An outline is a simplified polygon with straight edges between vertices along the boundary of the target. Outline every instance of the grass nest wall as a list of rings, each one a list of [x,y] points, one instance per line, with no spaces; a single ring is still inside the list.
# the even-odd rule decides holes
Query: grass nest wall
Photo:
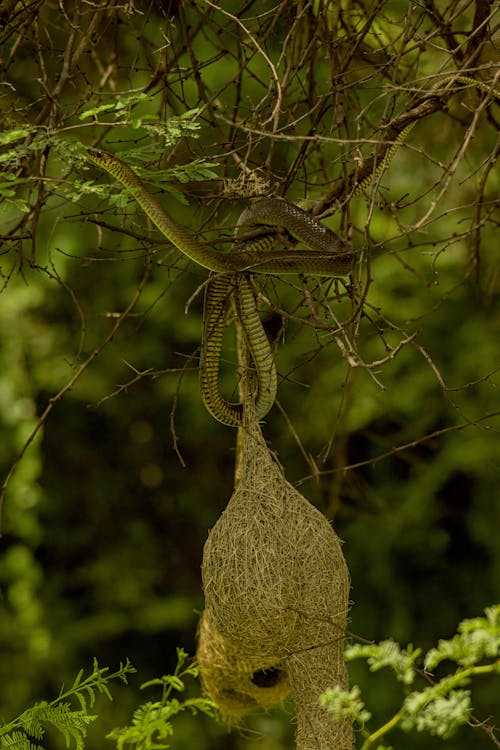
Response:
[[[336,725],[318,702],[319,695],[335,683],[347,688],[347,675],[343,657],[343,647],[348,607],[349,577],[340,541],[326,518],[287,481],[281,468],[269,451],[251,409],[247,409],[242,438],[241,463],[238,474],[239,480],[227,507],[210,533],[204,548],[202,572],[206,606],[200,633],[200,664],[205,688],[217,703],[224,690],[223,683],[234,689],[235,664],[246,663],[261,670],[285,670],[287,679],[280,684],[283,690],[289,686],[297,709],[297,747],[346,750],[352,747],[352,729],[350,720]],[[217,682],[213,682],[214,669],[208,660],[204,628],[210,628],[224,646],[228,667],[220,658]],[[249,694],[241,690],[250,711]]]
[[[238,719],[250,712],[260,708],[269,709],[280,704],[288,696],[290,689],[288,674],[281,660],[251,656],[241,652],[237,643],[222,636],[214,625],[209,610],[205,610],[201,616],[198,635],[198,660],[203,689],[217,705],[221,714],[227,719]]]

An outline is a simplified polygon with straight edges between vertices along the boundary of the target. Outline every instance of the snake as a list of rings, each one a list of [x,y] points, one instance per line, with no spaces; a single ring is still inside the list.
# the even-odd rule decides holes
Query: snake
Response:
[[[253,201],[240,215],[235,230],[236,245],[229,253],[197,240],[196,234],[176,222],[157,200],[130,166],[115,155],[94,149],[86,149],[89,159],[111,175],[130,191],[145,213],[169,241],[190,259],[212,272],[205,296],[200,378],[202,397],[209,412],[219,421],[230,426],[240,426],[242,417],[242,405],[229,403],[222,397],[219,387],[219,372],[225,322],[229,305],[233,304],[257,373],[256,415],[260,420],[267,414],[275,399],[277,384],[276,371],[270,346],[257,311],[255,298],[248,274],[282,274],[301,273],[333,277],[345,276],[350,272],[356,255],[349,243],[298,206],[280,197],[262,198]],[[274,237],[268,233],[256,235],[251,231],[263,226],[283,228],[296,240],[305,244],[309,249],[273,250]],[[358,194],[380,174],[416,124],[414,120],[402,129],[373,174],[360,181],[354,194]],[[482,82],[468,76],[449,75],[439,79],[429,92],[432,96],[439,87],[449,82],[473,86],[499,99],[499,92]]]
[[[333,278],[347,275],[351,271],[355,257],[351,244],[299,207],[284,198],[276,197],[257,199],[241,213],[235,229],[236,245],[231,251],[225,252],[198,240],[194,232],[176,222],[163,207],[141,179],[129,165],[114,154],[89,148],[86,152],[89,159],[113,177],[129,190],[144,212],[170,242],[188,258],[212,272],[205,295],[204,316],[200,370],[200,384],[203,400],[209,412],[221,423],[234,427],[241,426],[243,404],[226,402],[219,390],[219,374],[224,326],[229,304],[233,305],[257,374],[256,415],[259,420],[265,416],[274,402],[277,388],[277,379],[272,350],[257,311],[255,296],[249,278],[250,274],[291,274],[302,273]],[[296,240],[305,244],[307,249],[273,250],[273,238],[270,233],[255,237],[255,229],[261,225],[283,228]]]

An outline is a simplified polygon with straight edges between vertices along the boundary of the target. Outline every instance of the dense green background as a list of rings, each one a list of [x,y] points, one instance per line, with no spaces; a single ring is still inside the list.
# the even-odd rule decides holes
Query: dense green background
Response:
[[[78,141],[118,152],[135,147],[141,160],[168,170],[203,158],[213,174],[189,171],[187,183],[169,177],[183,204],[167,192],[161,199],[186,226],[215,230],[207,238],[227,237],[245,202],[233,181],[248,173],[290,198],[320,199],[386,137],[385,123],[421,100],[437,73],[461,69],[487,82],[493,75],[496,58],[489,3],[442,3],[409,9],[408,3],[223,3],[222,8],[239,15],[241,23],[205,2],[178,2],[1,4],[2,132],[26,129],[3,147],[1,163],[13,186],[1,181],[0,320],[0,466],[5,477],[45,409],[106,338],[148,274],[137,303],[72,387],[57,399],[6,486],[1,543],[0,719],[12,717],[35,699],[52,696],[95,656],[111,668],[128,656],[139,671],[130,688],[119,688],[114,704],[102,702],[92,747],[103,747],[102,734],[128,719],[141,682],[173,668],[177,644],[194,654],[197,614],[203,607],[199,570],[204,539],[231,495],[235,433],[211,419],[200,400],[197,373],[205,271],[188,262],[153,229],[133,203],[109,203],[120,189],[78,157]],[[329,225],[350,233],[362,260],[349,288],[312,279],[262,279],[262,309],[280,373],[279,403],[267,417],[264,432],[292,482],[332,520],[342,539],[352,579],[351,632],[371,640],[389,637],[427,647],[452,634],[458,622],[497,600],[500,575],[498,477],[497,303],[498,173],[493,173],[499,108],[483,106],[484,94],[471,90],[443,98],[436,112],[420,121],[377,183],[349,201],[341,200]],[[292,744],[291,706],[281,715],[251,717],[248,729],[231,734],[205,719],[181,718],[175,748],[283,748]],[[357,663],[351,671],[380,722],[397,706],[399,688],[385,675],[370,675]],[[197,108],[199,128],[171,143],[140,126],[178,116]],[[491,684],[484,679],[474,696],[479,719],[495,712]],[[80,117],[81,113],[141,92],[148,94],[136,105]],[[455,749],[490,746],[484,733],[468,730],[452,741]],[[440,741],[416,736],[393,741],[408,749],[440,747]],[[227,395],[236,387],[230,365],[223,375]],[[280,81],[281,111],[272,117],[279,93],[274,76]],[[234,349],[229,340],[225,358],[234,363]]]

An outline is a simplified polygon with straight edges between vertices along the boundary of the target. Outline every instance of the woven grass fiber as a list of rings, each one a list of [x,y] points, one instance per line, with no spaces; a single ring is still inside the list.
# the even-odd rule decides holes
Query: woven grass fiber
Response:
[[[227,507],[210,533],[204,548],[202,572],[207,614],[215,630],[241,659],[256,659],[260,664],[283,665],[290,681],[291,692],[297,708],[297,747],[301,750],[350,750],[352,746],[352,728],[350,720],[336,725],[318,702],[319,695],[333,685],[347,686],[347,676],[343,656],[343,645],[348,607],[349,577],[340,542],[328,521],[287,481],[281,468],[269,452],[252,409],[246,407],[238,483]],[[221,675],[231,685],[232,669],[223,668]],[[204,684],[210,681],[209,670],[205,669]]]
[[[237,645],[221,636],[211,620],[209,611],[205,610],[200,618],[197,656],[203,690],[216,704],[222,716],[228,720],[237,719],[259,708],[269,709],[280,704],[290,691],[288,676],[281,661],[265,658],[242,655],[238,650]]]

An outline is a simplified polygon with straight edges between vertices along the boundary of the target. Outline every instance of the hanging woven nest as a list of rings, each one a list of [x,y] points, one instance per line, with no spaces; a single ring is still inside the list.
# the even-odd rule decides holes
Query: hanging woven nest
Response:
[[[301,495],[285,478],[281,468],[270,454],[258,427],[256,423],[245,434],[242,455],[241,478],[225,510],[210,533],[204,549],[202,572],[206,603],[217,629],[223,636],[232,640],[248,655],[283,658],[311,645],[311,636],[325,624],[337,625],[336,641],[343,638],[348,602],[349,578],[339,539],[324,516]]]
[[[287,672],[297,709],[297,748],[346,750],[352,747],[352,731],[350,721],[335,725],[318,703],[319,695],[335,683],[347,688],[347,677],[343,657],[343,645],[348,607],[349,577],[340,542],[328,521],[286,479],[281,468],[271,455],[251,410],[247,410],[244,426],[239,481],[226,509],[210,533],[204,549],[202,572],[206,603],[211,622],[221,637],[232,644],[241,658],[254,658],[270,664],[282,664]]]

